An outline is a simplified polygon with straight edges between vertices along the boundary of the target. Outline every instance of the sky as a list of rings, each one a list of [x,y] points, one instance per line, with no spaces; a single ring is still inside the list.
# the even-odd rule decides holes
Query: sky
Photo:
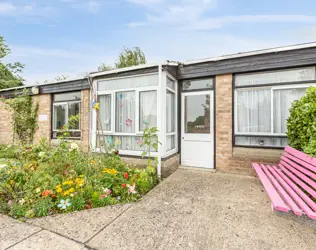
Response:
[[[149,63],[157,63],[167,60],[174,60],[179,61],[204,58],[254,50],[316,41],[316,0],[267,0],[263,1],[247,0],[32,0],[0,0],[0,33],[12,50],[12,54],[6,58],[4,62],[13,62],[18,61],[26,65],[22,76],[26,79],[28,84],[53,80],[57,76],[65,75],[71,78],[83,76],[88,72],[96,71],[100,64],[114,65],[115,60],[124,47],[140,47],[144,52]]]

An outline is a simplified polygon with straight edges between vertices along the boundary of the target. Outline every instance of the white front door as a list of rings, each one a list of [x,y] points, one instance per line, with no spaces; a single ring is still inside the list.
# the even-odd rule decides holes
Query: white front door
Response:
[[[202,91],[200,92],[192,92],[182,93],[182,110],[181,153],[181,164],[184,166],[207,168],[214,169],[214,123],[213,116],[214,118],[213,91]]]

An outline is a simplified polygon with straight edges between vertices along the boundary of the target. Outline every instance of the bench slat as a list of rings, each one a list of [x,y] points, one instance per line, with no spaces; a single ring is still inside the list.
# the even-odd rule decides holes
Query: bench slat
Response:
[[[293,148],[289,146],[285,147],[285,152],[287,152],[296,157],[303,160],[304,161],[308,163],[309,163],[315,167],[315,170],[313,171],[316,171],[316,158],[314,158],[310,156],[309,156],[304,153]]]
[[[302,173],[297,170],[292,166],[285,161],[284,161],[282,157],[281,156],[282,161],[281,159],[280,164],[284,165],[287,169],[293,173],[301,179],[305,181],[308,184],[314,188],[316,188],[316,183],[312,180],[306,176]]]
[[[316,179],[316,174],[315,174],[312,172],[299,165],[295,162],[290,159],[286,158],[288,157],[282,156],[281,155],[281,160],[283,160],[290,164],[291,166],[295,168],[309,177],[314,178],[312,179]]]
[[[302,212],[296,204],[292,199],[286,192],[281,185],[283,185],[284,180],[280,180],[279,176],[277,175],[275,171],[271,166],[267,165],[268,166],[261,165],[261,167],[262,169],[269,178],[273,184],[274,186],[281,195],[286,203],[296,215],[301,216],[302,216]]]
[[[252,166],[255,170],[269,197],[272,203],[273,208],[279,211],[287,212],[290,210],[289,209],[275,189],[266,175],[263,171],[260,165],[256,163],[253,163]]]
[[[282,165],[282,163],[280,163],[279,166],[286,175],[290,177],[293,181],[301,187],[303,188],[310,194],[315,198],[316,198],[316,191],[315,191],[310,187],[307,185],[293,174]]]
[[[286,152],[284,152],[283,155],[284,156],[287,158],[288,158],[297,163],[298,163],[311,171],[316,173],[316,167],[315,167],[304,161]]]
[[[282,179],[285,180],[284,185],[283,187],[286,189],[291,196],[305,213],[306,213],[306,215],[312,219],[316,220],[316,213],[314,208],[313,207],[314,211],[312,211],[310,207],[303,201],[297,193],[298,193],[303,197],[305,197],[307,203],[307,201],[307,200],[311,200],[308,203],[316,205],[315,204],[315,203],[306,196],[307,195],[302,192],[289,178],[284,175],[280,169],[275,168],[275,170]],[[293,190],[294,188],[295,192]],[[290,188],[292,187],[293,189]]]

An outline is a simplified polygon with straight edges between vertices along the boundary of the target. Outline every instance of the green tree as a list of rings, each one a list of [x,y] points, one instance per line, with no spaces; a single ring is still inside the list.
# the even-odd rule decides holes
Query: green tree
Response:
[[[5,42],[4,38],[0,35],[0,89],[15,87],[24,85],[23,84],[24,80],[19,74],[23,72],[22,71],[24,67],[25,66],[18,62],[12,63],[14,64],[10,63],[5,64],[2,59],[7,56],[11,53],[11,50]]]
[[[146,64],[146,58],[144,53],[139,47],[135,47],[131,49],[127,48],[124,48],[124,49],[120,54],[116,62],[115,63],[115,68],[122,68],[139,65],[142,64]],[[103,64],[97,69],[100,71],[106,71],[114,69],[112,67],[105,64]]]

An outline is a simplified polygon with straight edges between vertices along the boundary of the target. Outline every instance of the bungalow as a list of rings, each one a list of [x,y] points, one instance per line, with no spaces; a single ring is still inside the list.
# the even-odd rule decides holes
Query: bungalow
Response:
[[[181,62],[167,62],[160,64],[142,65],[102,72],[95,72],[84,78],[34,86],[25,86],[40,104],[38,121],[39,129],[36,134],[36,140],[43,136],[55,142],[60,129],[72,115],[80,114],[80,121],[75,129],[71,131],[69,139],[78,141],[83,150],[100,152],[100,141],[110,142],[115,141],[123,159],[139,165],[145,164],[141,156],[143,149],[141,145],[143,132],[146,128],[155,126],[159,129],[158,138],[161,143],[157,151],[153,150],[152,155],[158,157],[159,161],[157,169],[159,175],[166,176],[180,165],[211,170],[216,169],[220,171],[243,174],[253,174],[250,162],[273,162],[278,160],[283,148],[287,145],[286,122],[292,102],[302,97],[309,86],[316,84],[316,43],[303,44],[234,54],[200,60]],[[0,106],[0,143],[9,143],[12,136],[9,113]],[[22,88],[0,90],[0,96],[13,97],[15,91],[20,92]],[[97,113],[93,108],[93,102],[98,102],[100,109]]]

